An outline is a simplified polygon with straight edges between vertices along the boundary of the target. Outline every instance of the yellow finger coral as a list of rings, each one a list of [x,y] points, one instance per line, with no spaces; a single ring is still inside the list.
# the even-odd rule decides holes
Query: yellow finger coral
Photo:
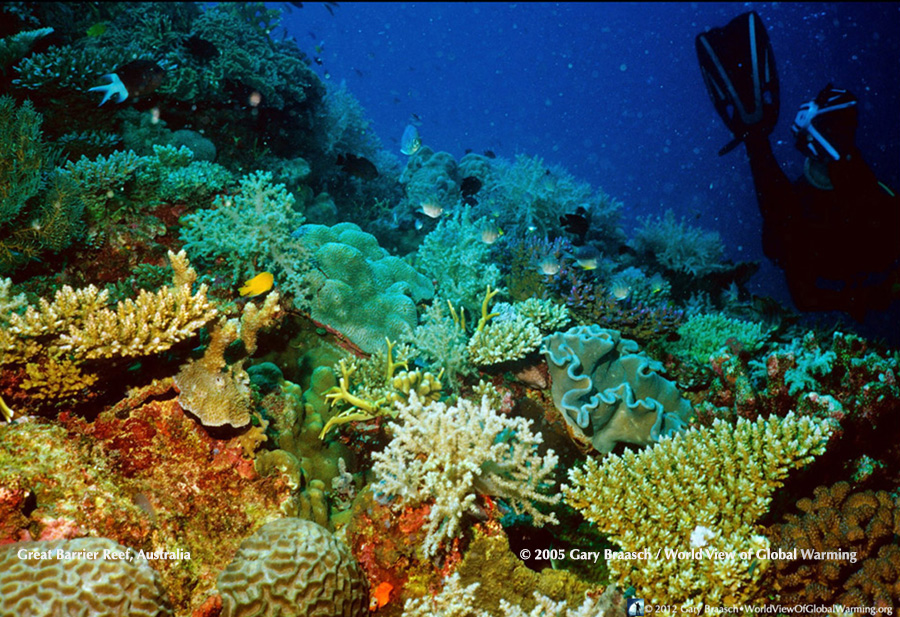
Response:
[[[710,429],[695,429],[662,439],[655,445],[637,452],[629,451],[621,456],[610,455],[601,462],[589,459],[583,468],[569,470],[571,486],[563,487],[565,499],[627,553],[650,552],[637,558],[608,560],[611,575],[621,588],[633,587],[649,602],[732,605],[756,599],[760,577],[768,565],[768,544],[756,522],[767,511],[773,494],[792,468],[799,468],[823,452],[832,429],[826,421],[791,415],[752,422],[741,418],[735,427],[718,419]],[[667,555],[666,551],[682,552],[684,558]]]

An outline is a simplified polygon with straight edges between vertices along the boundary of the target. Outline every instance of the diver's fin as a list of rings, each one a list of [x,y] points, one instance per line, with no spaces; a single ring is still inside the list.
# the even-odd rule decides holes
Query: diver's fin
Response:
[[[779,86],[773,51],[762,20],[756,12],[752,11],[738,16],[722,28],[714,28],[696,37],[696,49],[703,79],[716,110],[735,138],[719,152],[720,156],[733,149],[752,131],[757,130],[767,134],[771,132],[777,122],[779,110]]]

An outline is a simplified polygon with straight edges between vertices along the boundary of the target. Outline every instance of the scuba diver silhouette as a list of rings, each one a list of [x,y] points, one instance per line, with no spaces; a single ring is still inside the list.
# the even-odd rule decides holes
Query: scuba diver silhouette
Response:
[[[806,157],[803,176],[793,184],[784,174],[773,154],[769,140],[779,115],[779,85],[771,44],[761,19],[756,12],[747,12],[724,26],[696,36],[696,49],[704,81],[715,108],[735,138],[719,152],[720,156],[745,143],[763,223],[763,248],[766,256],[784,271],[793,302],[800,311],[840,310],[861,322],[868,310],[883,310],[900,295],[900,200],[893,191],[877,179],[855,144],[858,109],[855,95],[828,84],[813,100],[801,105],[791,128],[797,149]]]

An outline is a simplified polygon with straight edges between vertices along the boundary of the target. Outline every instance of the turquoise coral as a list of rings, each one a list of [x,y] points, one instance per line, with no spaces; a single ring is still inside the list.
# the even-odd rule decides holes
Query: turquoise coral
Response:
[[[553,401],[569,425],[570,434],[589,443],[601,453],[609,452],[620,442],[647,445],[685,426],[691,414],[691,404],[681,396],[674,384],[659,375],[662,365],[638,351],[639,347],[634,341],[622,338],[618,331],[604,329],[594,325],[574,327],[565,332],[555,333],[545,338],[541,350],[545,354],[551,374]]]

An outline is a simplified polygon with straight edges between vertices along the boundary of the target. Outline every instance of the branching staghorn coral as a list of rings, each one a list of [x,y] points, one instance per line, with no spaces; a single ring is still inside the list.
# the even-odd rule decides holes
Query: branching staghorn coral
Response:
[[[825,421],[788,415],[783,418],[758,419],[755,423],[741,418],[735,427],[718,419],[710,429],[695,429],[662,439],[655,445],[639,452],[629,451],[621,456],[610,455],[601,462],[590,458],[583,468],[569,470],[570,486],[563,487],[566,503],[579,510],[625,552],[650,551],[650,559],[617,559],[609,561],[610,573],[620,587],[635,586],[649,602],[685,603],[685,605],[730,605],[757,600],[761,576],[770,564],[767,558],[758,558],[758,551],[767,551],[769,544],[755,521],[766,513],[773,494],[792,468],[799,468],[823,452],[833,428]],[[658,549],[676,551],[709,550],[731,554],[725,559],[700,558],[683,560],[654,555]]]
[[[75,398],[82,389],[94,383],[96,376],[81,370],[85,361],[96,359],[145,356],[165,351],[175,344],[190,337],[215,316],[217,312],[206,296],[207,288],[202,284],[196,293],[191,290],[197,276],[183,251],[177,254],[170,252],[169,256],[174,272],[173,285],[152,293],[142,290],[136,299],[119,302],[114,309],[107,307],[108,292],[92,285],[76,291],[67,285],[57,291],[52,301],[42,297],[37,306],[31,304],[24,313],[8,313],[2,320],[9,324],[0,331],[0,365],[24,365],[29,377],[23,384],[30,397],[55,400]]]
[[[490,407],[485,398],[478,404],[460,398],[453,407],[436,401],[423,404],[411,393],[408,404],[398,404],[398,421],[391,426],[393,439],[383,451],[373,454],[373,470],[378,480],[375,491],[389,498],[396,498],[391,504],[395,510],[430,502],[429,519],[425,526],[427,533],[422,549],[426,556],[436,555],[443,543],[460,535],[462,518],[467,513],[479,513],[478,495],[486,495],[501,498],[509,502],[515,512],[529,514],[537,526],[557,521],[555,515],[541,513],[534,504],[556,504],[560,496],[544,494],[558,460],[552,449],[542,456],[536,452],[543,440],[540,433],[532,433],[531,422],[523,418],[502,416]]]

